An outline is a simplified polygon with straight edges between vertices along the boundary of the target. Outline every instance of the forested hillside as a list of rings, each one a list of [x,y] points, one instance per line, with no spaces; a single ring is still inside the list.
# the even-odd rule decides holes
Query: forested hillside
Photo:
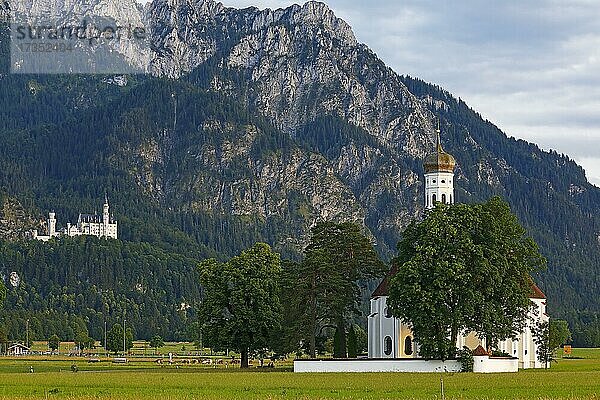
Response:
[[[194,319],[200,296],[199,279],[196,260],[180,255],[168,253],[148,244],[137,244],[112,240],[102,240],[92,237],[66,238],[46,243],[37,241],[7,242],[0,243],[0,265],[12,275],[7,284],[6,311],[0,315],[0,325],[5,326],[9,338],[24,340],[24,321],[29,318],[30,336],[35,339],[45,339],[56,333],[64,340],[73,340],[78,332],[84,332],[97,339],[103,338],[105,322],[109,328],[116,323],[122,323],[124,316],[134,331],[135,337],[148,339],[157,334],[170,340],[179,340],[190,337],[188,330]]]

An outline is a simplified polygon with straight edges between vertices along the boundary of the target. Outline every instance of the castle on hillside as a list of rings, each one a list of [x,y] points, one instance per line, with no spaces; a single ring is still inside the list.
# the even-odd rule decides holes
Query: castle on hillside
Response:
[[[117,221],[109,214],[109,207],[108,200],[105,196],[102,215],[90,214],[79,214],[78,220],[76,226],[68,222],[66,227],[60,231],[56,229],[56,215],[53,211],[49,213],[49,217],[47,221],[47,235],[38,235],[38,231],[34,230],[32,233],[33,238],[42,241],[49,241],[52,237],[65,236],[71,237],[85,235],[117,239]]]
[[[387,306],[389,282],[397,270],[395,266],[372,294],[370,302],[370,314],[368,318],[368,352],[369,358],[419,358],[419,343],[414,341],[414,336],[409,325],[404,321],[394,317]],[[528,312],[526,325],[521,333],[514,338],[510,338],[498,343],[498,350],[518,359],[518,368],[544,368],[543,364],[537,357],[539,349],[535,343],[532,328],[550,319],[546,312],[546,297],[540,289],[531,280],[531,292],[530,299],[534,307]],[[456,163],[454,157],[443,150],[440,140],[440,132],[438,128],[437,133],[436,150],[424,159],[425,176],[425,209],[431,209],[435,207],[435,203],[454,204],[454,170]],[[458,336],[456,345],[460,350],[464,345],[472,350],[481,346],[486,349],[486,340],[477,336],[475,332],[467,332]]]

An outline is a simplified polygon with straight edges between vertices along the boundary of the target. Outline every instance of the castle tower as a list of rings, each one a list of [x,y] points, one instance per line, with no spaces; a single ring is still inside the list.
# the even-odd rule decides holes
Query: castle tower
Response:
[[[51,237],[56,235],[56,222],[55,213],[50,211],[48,221],[47,220],[48,227],[48,236]]]
[[[441,202],[447,204],[454,204],[454,169],[456,162],[453,156],[445,152],[442,147],[440,137],[440,130],[438,126],[436,138],[436,148],[434,152],[426,157],[424,162],[425,174],[425,209],[430,209],[434,208],[436,202]]]
[[[103,207],[103,236],[107,236],[108,234],[108,226],[110,222],[109,207],[107,196],[105,194],[105,201]]]

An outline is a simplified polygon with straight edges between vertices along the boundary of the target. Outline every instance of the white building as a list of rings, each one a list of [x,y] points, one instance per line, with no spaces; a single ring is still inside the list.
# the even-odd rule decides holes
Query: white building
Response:
[[[418,343],[414,342],[411,327],[399,319],[392,316],[387,304],[389,279],[398,271],[394,267],[373,293],[370,303],[370,314],[368,318],[368,350],[369,358],[419,358]],[[438,131],[436,151],[425,158],[425,209],[432,209],[437,201],[449,204],[454,204],[454,175],[455,159],[449,154],[444,151],[441,145]],[[519,368],[541,368],[545,366],[537,360],[537,350],[532,333],[531,328],[541,322],[549,319],[546,313],[546,297],[532,281],[532,292],[530,300],[537,306],[529,314],[527,323],[523,331],[513,340],[506,340],[499,343],[498,349],[518,359]],[[460,349],[465,345],[472,350],[476,349],[479,345],[486,347],[485,339],[477,337],[475,333],[471,332],[458,337],[456,346]]]
[[[10,356],[21,356],[28,355],[30,352],[30,348],[20,343],[16,343],[8,347],[7,351],[7,355]]]
[[[73,237],[73,236],[88,235],[100,237],[117,239],[117,222],[110,214],[108,200],[105,198],[102,215],[80,214],[76,225],[72,225],[71,223],[67,223],[67,227],[60,231],[56,230],[56,216],[54,212],[50,212],[47,222],[47,235],[39,235],[37,230],[33,230],[33,238],[38,240],[47,241],[51,238],[63,235]]]

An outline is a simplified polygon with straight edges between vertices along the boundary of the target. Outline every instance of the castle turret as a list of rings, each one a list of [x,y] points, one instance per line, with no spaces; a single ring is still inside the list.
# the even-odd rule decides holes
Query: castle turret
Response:
[[[426,157],[424,162],[425,172],[425,208],[430,209],[434,207],[436,202],[441,202],[447,204],[454,204],[454,169],[456,162],[453,156],[445,152],[442,147],[440,137],[440,131],[438,127],[436,138],[436,148],[434,152]]]
[[[102,225],[102,231],[101,236],[108,236],[108,231],[110,221],[109,206],[108,200],[106,194],[105,196],[105,201],[103,206]]]
[[[105,195],[105,201],[103,207],[103,222],[106,226],[107,225],[110,223],[109,210],[109,205],[107,197]]]
[[[54,211],[49,213],[49,218],[47,222],[48,226],[48,236],[50,236],[51,237],[56,235],[56,220]]]

